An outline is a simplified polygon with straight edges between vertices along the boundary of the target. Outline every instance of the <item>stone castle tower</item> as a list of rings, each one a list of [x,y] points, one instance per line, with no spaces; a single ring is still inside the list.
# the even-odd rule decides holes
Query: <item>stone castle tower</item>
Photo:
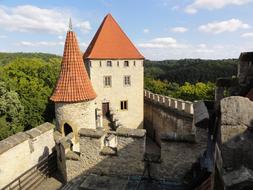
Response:
[[[93,86],[98,95],[96,99],[95,98],[96,107],[102,111],[103,117],[106,117],[111,111],[114,112],[117,118],[125,128],[142,128],[143,124],[143,104],[144,100],[143,95],[143,77],[144,73],[143,64],[144,57],[139,52],[123,31],[118,24],[110,14],[108,14],[103,21],[83,56]]]
[[[82,128],[96,128],[95,119],[95,110],[94,99],[96,98],[96,94],[93,88],[84,65],[81,52],[79,48],[77,39],[75,34],[70,27],[69,31],[67,33],[61,67],[60,75],[57,82],[54,92],[50,99],[55,103],[55,110],[57,126],[57,130],[61,132],[62,136],[66,136],[71,133],[73,133],[72,141],[77,144],[78,140],[78,131]]]

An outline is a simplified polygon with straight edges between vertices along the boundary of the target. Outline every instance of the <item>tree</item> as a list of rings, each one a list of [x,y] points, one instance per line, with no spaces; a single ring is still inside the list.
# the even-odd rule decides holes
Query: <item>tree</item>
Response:
[[[178,89],[178,91],[174,92],[173,97],[191,101],[198,100],[213,100],[214,98],[214,94],[215,84],[211,83],[210,82],[206,83],[199,82],[195,84],[191,84],[187,82],[185,84]]]
[[[24,108],[21,103],[19,99],[19,97],[17,93],[13,91],[9,91],[6,86],[5,82],[0,82],[0,140],[1,140],[11,135],[24,130]]]
[[[59,73],[60,65],[60,59],[54,58],[48,60],[48,62],[38,58],[19,58],[6,65],[2,68],[0,72],[1,80],[5,82],[8,88],[18,93],[21,102],[24,107],[24,113],[25,111],[24,120],[24,125],[26,130],[35,127],[40,124],[46,121],[52,121],[54,114],[54,110],[52,104],[49,100],[49,98],[51,95]]]

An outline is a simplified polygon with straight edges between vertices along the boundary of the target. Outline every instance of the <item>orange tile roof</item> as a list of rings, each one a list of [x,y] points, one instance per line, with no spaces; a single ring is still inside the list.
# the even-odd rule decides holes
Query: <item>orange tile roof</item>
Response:
[[[144,59],[144,58],[137,49],[117,23],[114,19],[111,14],[108,14],[104,19],[98,30],[84,54],[84,58],[87,59]]]
[[[56,87],[53,94],[50,99],[55,102],[75,102],[86,101],[91,100],[96,98],[96,94],[93,88],[87,72],[85,68],[84,63],[82,58],[82,54],[79,48],[75,33],[69,30],[67,33],[61,67],[60,75],[57,82]]]

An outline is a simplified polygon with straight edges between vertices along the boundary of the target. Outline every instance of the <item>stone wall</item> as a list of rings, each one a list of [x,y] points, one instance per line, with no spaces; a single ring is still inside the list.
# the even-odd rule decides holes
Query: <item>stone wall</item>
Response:
[[[189,134],[192,132],[193,112],[193,106],[191,102],[179,100],[169,97],[151,93],[151,92],[145,90],[144,93],[144,124],[148,135],[152,138],[161,146],[161,136],[164,134],[170,133],[172,132],[178,134]]]
[[[76,141],[78,134],[79,129],[84,128],[91,128],[95,129],[96,128],[95,115],[95,106],[94,101],[86,101],[88,102],[70,103],[56,103],[55,105],[56,125],[57,130],[61,132],[64,136],[64,124],[66,123],[71,126],[72,129],[74,134],[75,139],[74,140]]]
[[[203,154],[207,146],[207,133],[206,129],[202,129],[196,128],[196,134],[182,135],[173,135],[164,135],[161,140],[161,163],[157,164],[152,163],[151,172],[152,176],[158,179],[169,179],[172,181],[182,182],[186,174],[191,170],[192,164],[196,162],[199,157]]]
[[[0,188],[6,185],[26,171],[35,165],[44,158],[50,154],[51,154],[55,144],[53,136],[53,130],[54,126],[49,123],[45,123],[26,132],[21,132],[11,136],[1,141],[0,142]]]
[[[143,159],[145,151],[145,130],[141,129],[132,129],[120,127],[116,130],[117,146],[115,149],[110,147],[104,146],[104,139],[105,135],[103,131],[98,130],[86,129],[82,129],[79,131],[80,139],[80,154],[75,153],[69,150],[61,153],[66,154],[60,157],[66,158],[66,162],[62,161],[62,169],[66,168],[66,174],[65,178],[67,182],[68,181],[82,174],[88,174],[92,173],[104,175],[113,175],[122,176],[137,175],[141,175],[144,169],[144,164]],[[64,170],[62,173],[64,174]]]

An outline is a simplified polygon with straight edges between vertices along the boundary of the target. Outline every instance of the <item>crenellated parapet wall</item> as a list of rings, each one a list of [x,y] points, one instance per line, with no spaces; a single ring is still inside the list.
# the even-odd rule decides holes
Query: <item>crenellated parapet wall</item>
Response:
[[[174,134],[177,136],[185,136],[193,134],[195,135],[195,128],[193,124],[193,102],[185,101],[153,93],[149,91],[145,90],[144,93],[144,125],[147,132],[148,136],[155,140],[161,146],[161,139],[162,135],[167,134]]]
[[[179,111],[185,112],[190,114],[193,115],[193,103],[189,101],[185,101],[180,99],[173,98],[171,97],[158,94],[153,93],[147,90],[144,90],[144,99],[152,101],[156,103],[161,104],[166,107],[178,110]]]
[[[24,132],[20,132],[9,137],[1,141],[0,142],[0,188],[6,185],[12,181],[26,171],[34,166],[44,158],[48,156],[52,153],[54,146],[55,148],[55,143],[53,135],[53,131],[55,126],[49,123],[45,123],[41,125],[30,130]]]

